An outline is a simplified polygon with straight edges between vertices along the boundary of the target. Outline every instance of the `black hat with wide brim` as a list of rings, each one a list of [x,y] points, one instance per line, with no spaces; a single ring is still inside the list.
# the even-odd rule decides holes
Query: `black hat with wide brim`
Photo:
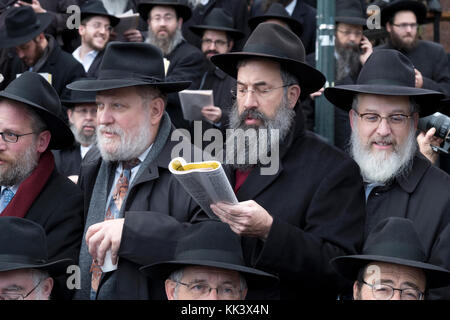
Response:
[[[177,244],[173,260],[160,262],[156,263],[140,268],[140,271],[151,278],[159,280],[166,280],[172,272],[187,266],[200,266],[213,267],[240,272],[245,278],[250,289],[266,288],[267,289],[278,283],[278,278],[273,275],[257,269],[248,267],[245,264],[242,252],[240,237],[233,232],[228,225],[219,221],[211,220],[206,221],[193,224],[185,230],[185,234],[179,240]]]
[[[37,73],[26,71],[22,75],[15,79],[2,91],[0,91],[0,97],[20,102],[25,104],[38,114],[39,117],[43,120],[51,134],[51,139],[49,145],[49,149],[63,149],[74,144],[74,137],[71,130],[63,120],[62,109],[59,97],[54,88],[50,85],[46,79]]]
[[[397,0],[399,1],[394,1],[385,6],[381,11],[381,26],[385,26],[389,19],[394,16],[397,12],[402,11],[412,11],[415,13],[418,24],[423,24],[425,21],[427,10],[425,6],[422,2],[418,1],[402,0]]]
[[[53,15],[46,13],[40,13],[36,14],[30,6],[22,6],[20,7],[12,7],[6,11],[4,27],[0,31],[0,48],[7,48],[19,46],[33,39],[43,32],[51,23],[53,19]]]
[[[81,20],[82,20],[88,17],[97,16],[101,16],[109,18],[110,22],[110,25],[113,27],[117,25],[120,21],[120,19],[112,15],[108,14],[108,13],[103,4],[102,1],[96,0],[90,0],[83,3],[80,8],[80,12]]]
[[[62,259],[51,262],[48,258],[47,243],[46,234],[42,226],[30,220],[16,217],[2,217],[0,220],[0,272],[3,272],[22,269],[36,269],[46,271],[53,277],[66,274],[67,267],[75,263],[71,259]]]
[[[97,79],[91,80],[82,80],[73,82],[67,85],[67,88],[74,90],[87,91],[100,91],[127,87],[136,86],[149,85],[159,89],[164,93],[178,92],[188,88],[191,83],[190,81],[174,81],[166,82],[165,77],[164,62],[161,50],[152,44],[145,43],[123,42],[110,42],[106,47],[102,62],[101,62]]]
[[[151,10],[154,6],[166,6],[173,7],[177,13],[178,17],[181,17],[185,23],[190,18],[192,14],[192,10],[189,6],[182,3],[178,0],[157,0],[155,1],[146,1],[141,2],[138,6],[138,11],[141,17],[146,21],[148,20],[148,15]]]
[[[70,90],[66,90],[64,96],[61,96],[61,103],[67,107],[72,108],[79,104],[95,104],[96,102],[96,92],[94,91],[86,91]],[[79,78],[75,79],[75,81],[84,80],[94,80],[97,78],[88,78],[84,77],[86,78]]]
[[[345,111],[349,111],[352,106],[354,96],[359,93],[394,96],[410,96],[420,105],[420,117],[432,114],[437,111],[439,100],[443,98],[443,94],[439,92],[415,87],[415,73],[413,64],[406,56],[397,50],[387,49],[378,49],[372,53],[361,70],[355,85],[343,85],[326,88],[324,93],[327,99],[336,106]]]
[[[354,25],[360,25],[367,28],[367,19],[365,14],[362,8],[360,0],[336,0],[336,12],[335,21],[337,22],[349,24]]]
[[[217,66],[232,77],[237,79],[237,66],[240,61],[255,58],[264,58],[278,63],[282,66],[298,79],[301,90],[302,96],[315,92],[322,88],[325,83],[325,76],[318,70],[308,65],[305,61],[305,49],[299,37],[286,28],[274,23],[260,23],[252,33],[245,44],[241,52],[235,52],[224,54],[218,54],[211,57],[211,61]]]
[[[356,280],[359,271],[368,264],[379,262],[389,263],[422,269],[426,274],[428,288],[436,288],[450,285],[450,272],[444,268],[426,262],[426,254],[418,234],[414,227],[414,223],[408,219],[396,217],[390,217],[379,222],[370,233],[365,242],[362,254],[338,257],[331,259],[331,264],[336,271],[346,278],[352,281]]]
[[[291,17],[284,7],[284,6],[279,3],[272,3],[266,13],[262,15],[253,17],[248,20],[248,25],[252,31],[261,23],[265,22],[270,19],[275,19],[280,20],[286,23],[295,34],[300,38],[303,32],[303,27],[301,23],[297,20]]]
[[[219,8],[213,8],[209,14],[205,17],[201,25],[195,25],[188,27],[192,32],[201,37],[202,37],[205,30],[210,30],[223,31],[229,34],[233,39],[237,40],[242,38],[246,35],[241,31],[234,28],[234,23],[233,18],[226,13],[223,9]]]

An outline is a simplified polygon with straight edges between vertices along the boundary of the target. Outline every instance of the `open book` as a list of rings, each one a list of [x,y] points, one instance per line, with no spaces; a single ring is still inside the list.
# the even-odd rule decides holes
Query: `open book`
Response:
[[[210,105],[214,105],[213,94],[212,90],[184,90],[179,92],[179,96],[181,104],[183,115],[185,120],[200,120],[204,119],[204,118],[201,112],[202,108]]]
[[[120,22],[114,27],[114,32],[116,32],[118,38],[121,38],[124,32],[131,29],[137,29],[139,21],[139,13],[135,13],[134,14],[132,10],[130,10],[120,15],[117,15],[117,18],[120,18]]]
[[[208,215],[210,218],[217,218],[216,216],[210,208],[211,204],[219,202],[238,203],[238,201],[231,186],[220,162],[216,161],[210,161],[191,163],[187,163],[183,158],[179,157],[173,159],[169,164],[169,169],[170,171],[192,197]]]

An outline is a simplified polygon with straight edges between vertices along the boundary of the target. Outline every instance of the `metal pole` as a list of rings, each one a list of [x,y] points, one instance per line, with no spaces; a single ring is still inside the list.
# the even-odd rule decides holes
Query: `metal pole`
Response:
[[[325,83],[325,87],[334,86],[335,72],[334,43],[335,45],[335,1],[323,0],[317,0],[317,26],[316,49],[316,68],[326,76],[327,82]],[[334,106],[323,95],[315,98],[315,132],[324,137],[330,143],[334,145]]]

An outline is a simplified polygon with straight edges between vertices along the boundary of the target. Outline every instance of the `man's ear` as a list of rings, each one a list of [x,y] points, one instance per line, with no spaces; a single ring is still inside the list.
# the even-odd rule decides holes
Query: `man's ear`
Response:
[[[54,282],[53,278],[49,277],[46,279],[45,279],[41,285],[42,291],[41,291],[44,298],[45,299],[49,301],[52,290]]]
[[[299,85],[297,84],[289,86],[288,91],[288,96],[289,108],[292,109],[294,108],[299,98],[301,93],[301,89]]]
[[[417,131],[418,126],[419,118],[420,117],[418,112],[414,112],[413,115],[414,123],[414,127]]]
[[[163,99],[159,97],[158,97],[154,99],[149,103],[150,113],[151,118],[150,121],[151,125],[155,125],[159,123],[164,113],[165,108],[165,104]]]
[[[179,28],[181,30],[183,22],[183,18],[179,17],[177,23],[178,30]]]
[[[355,111],[352,108],[349,112],[349,118],[351,129],[353,130],[355,125],[357,125],[353,123],[355,117],[354,116]]]
[[[392,30],[392,24],[391,26],[390,22],[386,22],[386,30],[389,34]]]
[[[43,153],[47,149],[51,139],[51,134],[49,130],[45,130],[38,135],[37,140],[37,150],[39,153]]]
[[[356,280],[353,285],[353,299],[355,300],[359,300],[358,298],[359,294],[358,283]]]
[[[168,300],[175,300],[175,298],[174,293],[175,295],[176,282],[175,282],[171,280],[167,279],[165,282],[165,287],[166,295]]]
[[[234,42],[231,38],[228,45],[228,51],[231,51],[234,45]]]
[[[73,114],[73,109],[68,108],[67,110],[67,114],[69,122],[69,123],[73,124],[73,118],[72,120]]]

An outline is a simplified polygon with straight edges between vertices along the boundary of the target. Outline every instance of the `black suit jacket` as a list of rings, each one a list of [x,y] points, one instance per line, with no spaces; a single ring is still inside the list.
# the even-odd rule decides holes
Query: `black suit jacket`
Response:
[[[73,175],[79,175],[82,160],[81,156],[80,145],[77,143],[72,146],[68,148],[61,150],[54,150],[52,151],[54,155],[55,159],[55,164],[59,172],[63,175],[67,177]]]

